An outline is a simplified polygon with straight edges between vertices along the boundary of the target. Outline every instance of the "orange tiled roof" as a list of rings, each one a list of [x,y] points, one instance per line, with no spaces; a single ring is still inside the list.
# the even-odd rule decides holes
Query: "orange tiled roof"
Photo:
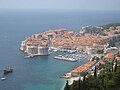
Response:
[[[32,41],[28,41],[27,40],[26,45],[30,45],[34,43]]]
[[[111,53],[106,53],[108,54],[104,57],[108,59],[113,59],[114,57],[115,56]]]
[[[120,60],[120,57],[115,57],[116,60]]]
[[[99,63],[105,65],[106,63],[102,61],[102,62]]]
[[[85,71],[86,70],[96,62],[93,61],[88,61],[88,62],[78,67],[71,71],[71,72],[75,73],[73,72],[78,73]]]

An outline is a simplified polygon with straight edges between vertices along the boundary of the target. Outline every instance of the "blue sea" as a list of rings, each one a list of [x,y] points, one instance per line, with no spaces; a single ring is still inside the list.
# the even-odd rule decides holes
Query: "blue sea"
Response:
[[[78,62],[70,62],[58,60],[54,59],[54,56],[60,54],[58,53],[53,53],[48,56],[40,56],[28,59],[26,59],[24,53],[20,51],[19,50],[20,45],[22,40],[26,39],[24,38],[26,37],[36,33],[41,33],[50,29],[66,28],[74,31],[79,32],[81,27],[83,26],[90,25],[94,25],[94,26],[107,24],[109,23],[120,22],[120,12],[114,11],[57,11],[29,10],[17,10],[19,11],[13,10],[14,11],[6,10],[0,10],[0,77],[3,77],[3,71],[2,71],[5,67],[10,66],[14,68],[14,70],[12,74],[5,75],[6,79],[7,80],[1,81],[0,79],[0,90],[62,90],[65,84],[65,79],[63,79],[59,78],[59,76],[86,62],[89,59],[85,58],[82,59]]]

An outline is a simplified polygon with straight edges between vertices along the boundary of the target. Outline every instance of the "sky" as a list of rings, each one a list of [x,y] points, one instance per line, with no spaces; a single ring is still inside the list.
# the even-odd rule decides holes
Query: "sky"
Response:
[[[120,10],[120,0],[0,0],[0,9],[46,9],[61,10]]]

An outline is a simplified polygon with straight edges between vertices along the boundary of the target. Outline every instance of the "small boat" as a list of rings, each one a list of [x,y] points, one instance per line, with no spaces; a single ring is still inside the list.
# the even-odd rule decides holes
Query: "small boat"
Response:
[[[27,54],[26,58],[31,58],[35,56],[34,54]]]
[[[31,54],[32,55],[27,55],[26,58],[31,58],[35,56]]]
[[[52,51],[56,52],[59,50],[56,49]]]
[[[1,80],[6,80],[6,78],[4,77],[2,77]]]
[[[13,69],[9,67],[8,67],[3,70],[4,74],[4,75],[10,73],[14,72],[13,71]]]

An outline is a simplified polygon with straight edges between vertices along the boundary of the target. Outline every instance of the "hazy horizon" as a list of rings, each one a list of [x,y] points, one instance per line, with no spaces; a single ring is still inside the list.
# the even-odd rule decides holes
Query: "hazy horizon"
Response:
[[[0,10],[68,10],[68,11],[70,10],[75,11],[73,10],[82,11],[120,11],[120,4],[119,6],[120,0],[113,0],[115,1],[111,0],[88,0],[90,1],[86,0],[43,0],[45,1],[41,0],[0,0]]]

